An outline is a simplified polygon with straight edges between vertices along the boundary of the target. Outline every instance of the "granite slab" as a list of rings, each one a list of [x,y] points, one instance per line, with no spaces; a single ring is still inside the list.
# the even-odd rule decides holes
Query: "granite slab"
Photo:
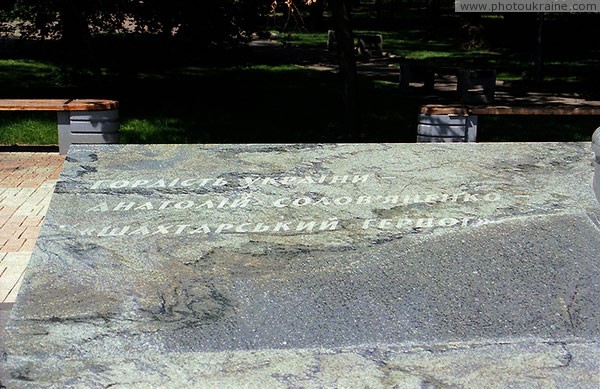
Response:
[[[10,387],[152,387],[227,386],[329,387],[511,386],[593,387],[598,382],[600,317],[600,206],[593,191],[594,155],[588,143],[532,143],[522,144],[141,145],[76,145],[70,149],[20,292],[5,327],[2,383]]]

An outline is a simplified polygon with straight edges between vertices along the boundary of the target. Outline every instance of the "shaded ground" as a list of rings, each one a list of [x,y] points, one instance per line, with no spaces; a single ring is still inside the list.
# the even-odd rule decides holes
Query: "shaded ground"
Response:
[[[511,32],[498,19],[485,20],[487,31],[496,31],[495,35],[485,37],[487,46],[482,49],[460,49],[456,33],[460,19],[448,16],[433,27],[421,14],[414,19],[397,15],[393,22],[385,18],[378,23],[384,38],[384,50],[392,55],[381,59],[361,60],[359,64],[363,133],[359,138],[350,138],[340,126],[341,97],[334,54],[325,49],[326,32],[278,34],[271,42],[262,42],[238,51],[218,51],[172,45],[153,37],[96,37],[90,59],[93,66],[66,74],[57,61],[55,42],[30,42],[6,39],[0,42],[0,83],[3,87],[1,96],[7,98],[107,98],[119,100],[121,105],[122,139],[126,143],[316,142],[415,142],[418,106],[431,102],[456,103],[456,80],[452,77],[439,77],[433,91],[428,91],[417,81],[404,91],[398,87],[399,63],[409,63],[419,66],[442,67],[494,68],[498,71],[497,96],[499,104],[595,104],[599,99],[598,77],[599,51],[593,45],[567,39],[552,30],[552,23],[547,29],[547,80],[540,86],[533,85],[526,75],[532,64],[529,53],[531,38],[507,48],[506,42],[531,35],[515,26]],[[480,117],[479,141],[588,141],[598,124],[598,117],[493,117]],[[3,112],[0,116],[0,144],[52,144],[57,142],[55,117],[51,114]],[[593,33],[595,27],[591,18],[580,32]],[[356,28],[376,30],[373,25],[359,21]],[[580,19],[566,19],[564,25],[574,27]]]
[[[367,138],[383,136],[385,141],[395,141],[412,142],[414,137],[413,131],[416,127],[418,107],[424,104],[461,104],[457,96],[457,80],[455,76],[443,74],[436,74],[433,90],[426,89],[423,80],[418,79],[410,83],[409,88],[402,90],[398,88],[400,64],[407,63],[418,66],[423,66],[422,62],[416,61],[384,52],[385,56],[380,58],[358,58],[358,66],[359,76],[362,82],[363,106],[367,105],[363,114],[368,115],[377,111],[377,107],[369,106],[369,87],[378,88],[385,96],[384,101],[394,100],[398,105],[387,107],[390,114],[401,112],[405,113],[402,118],[403,122],[395,136],[386,139],[386,134],[377,133],[372,127],[367,128]],[[521,116],[480,116],[480,126],[479,141],[546,141],[589,140],[592,132],[600,123],[596,116],[537,116],[533,117]],[[547,82],[542,85],[534,85],[531,81],[518,79],[512,80],[501,80],[500,73],[496,85],[494,105],[534,107],[548,107],[560,109],[579,107],[600,107],[600,97],[597,93],[586,88],[577,88],[564,82]],[[281,45],[278,41],[263,40],[254,42],[252,49],[253,60],[268,58],[275,64],[286,61],[295,63],[309,69],[337,75],[337,61],[335,53],[328,52],[321,47],[300,47],[292,45]],[[456,65],[455,61],[441,63],[439,67],[444,69],[444,65]],[[464,68],[472,68],[473,62],[464,64]],[[438,67],[428,64],[428,68],[436,69]]]

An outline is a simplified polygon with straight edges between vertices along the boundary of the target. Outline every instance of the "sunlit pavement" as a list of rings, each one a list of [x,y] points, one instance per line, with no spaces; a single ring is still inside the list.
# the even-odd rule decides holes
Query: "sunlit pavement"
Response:
[[[64,161],[64,156],[51,152],[0,152],[0,309],[7,309],[11,307],[15,300],[23,275],[28,263],[49,205],[52,193]]]

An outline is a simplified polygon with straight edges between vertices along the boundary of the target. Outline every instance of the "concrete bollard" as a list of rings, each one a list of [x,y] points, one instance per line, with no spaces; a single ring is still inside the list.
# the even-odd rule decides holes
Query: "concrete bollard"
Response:
[[[593,135],[592,142],[592,148],[595,153],[595,172],[593,182],[593,186],[596,197],[600,204],[600,128],[598,128]]]

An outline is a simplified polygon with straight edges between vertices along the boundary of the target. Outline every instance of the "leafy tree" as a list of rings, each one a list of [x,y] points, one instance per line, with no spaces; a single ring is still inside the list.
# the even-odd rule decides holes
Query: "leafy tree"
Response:
[[[122,24],[123,13],[118,12],[128,0],[116,0],[112,1],[98,0],[79,1],[75,0],[12,0],[4,17],[10,20],[9,28],[18,30],[24,38],[50,39],[59,40],[60,54],[58,58],[62,61],[63,66],[60,72],[55,75],[60,84],[70,84],[86,78],[91,74],[89,64],[93,64],[92,57],[93,52],[90,41],[92,30],[111,27]]]
[[[251,35],[258,27],[263,17],[268,11],[268,4],[263,0],[216,0],[204,2],[199,10],[197,3],[186,0],[144,0],[144,2],[131,1],[128,10],[135,20],[138,31],[158,33],[191,41],[200,46],[235,46],[248,41]]]
[[[246,43],[253,32],[258,31],[269,11],[280,5],[287,7],[288,15],[300,17],[300,6],[322,12],[325,0],[213,0],[200,3],[183,0],[13,0],[9,17],[14,22],[25,37],[32,37],[60,39],[65,67],[76,72],[95,62],[92,58],[91,36],[95,33],[116,33],[125,31],[124,25],[128,23],[139,33],[154,34],[170,39],[176,39],[193,44],[194,50],[212,46],[231,47]],[[343,89],[346,128],[354,137],[359,133],[358,91],[352,29],[350,17],[353,0],[328,0],[332,11],[338,43],[338,53]]]
[[[99,72],[92,41],[93,34],[104,34],[121,33],[133,31],[141,34],[157,36],[187,44],[187,52],[197,51],[207,47],[232,47],[241,45],[248,41],[260,18],[261,12],[266,12],[267,6],[264,0],[214,0],[202,3],[200,9],[196,2],[183,0],[13,0],[9,18],[13,20],[10,26],[18,28],[24,37],[31,38],[54,39],[60,42],[60,53],[59,58],[63,64],[57,80],[63,84],[77,84],[81,81],[88,81],[89,76]]]
[[[67,0],[14,0],[12,17],[17,23],[20,30],[28,37],[59,38],[68,44],[78,44],[88,38],[92,32],[123,32],[126,21],[138,32],[163,34],[167,36],[193,39],[198,44],[235,44],[244,41],[257,24],[261,13],[266,12],[267,6],[264,0],[215,0],[202,3],[200,9],[197,3],[186,0]]]
[[[122,18],[116,21],[115,16],[120,14],[115,11],[120,9],[127,0],[117,0],[113,1],[93,0],[80,1],[74,0],[14,0],[11,15],[21,32],[28,37],[53,38],[60,38],[69,42],[76,42],[89,36],[90,28],[106,26],[110,24],[118,24],[122,22]]]
[[[351,9],[356,0],[330,0],[328,2],[332,12],[337,45],[337,49],[339,65],[339,72],[342,84],[342,94],[344,106],[344,113],[343,117],[346,130],[352,138],[357,139],[361,136],[361,126],[359,104],[358,82],[356,60],[354,52],[354,38],[351,21]],[[297,3],[293,0],[282,0],[288,10],[288,15],[292,15],[297,12],[299,13]],[[313,5],[318,2],[323,2],[326,0],[298,0],[309,6]],[[279,4],[277,0],[272,0],[272,11]]]
[[[331,4],[334,21],[340,73],[343,85],[344,119],[346,129],[354,140],[360,136],[360,118],[357,69],[354,51],[354,40],[351,22],[351,11],[352,7],[351,0],[331,0]]]

